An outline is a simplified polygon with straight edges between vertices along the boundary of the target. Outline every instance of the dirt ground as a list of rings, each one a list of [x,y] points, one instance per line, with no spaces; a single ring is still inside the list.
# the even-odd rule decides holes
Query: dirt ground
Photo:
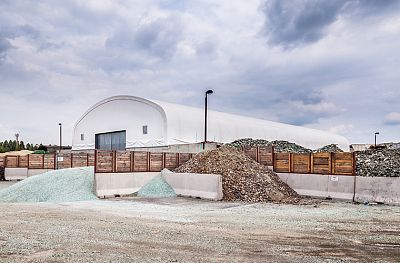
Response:
[[[164,199],[143,199],[133,198],[129,200],[104,200],[55,204],[45,203],[15,204],[0,203],[0,262],[400,262],[400,207],[379,205],[373,206],[334,202],[323,202],[317,205],[296,206],[291,205],[231,203],[206,201],[182,198]]]

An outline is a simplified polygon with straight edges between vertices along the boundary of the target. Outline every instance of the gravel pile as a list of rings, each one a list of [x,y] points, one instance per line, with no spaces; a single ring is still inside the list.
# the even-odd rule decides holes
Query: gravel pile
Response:
[[[269,141],[261,139],[257,139],[246,138],[242,139],[238,139],[226,145],[239,148],[242,147],[250,147],[263,146],[267,146],[269,145]]]
[[[388,177],[400,177],[400,150],[369,150],[360,152],[356,152],[356,172],[358,176]]]
[[[264,202],[298,203],[301,199],[299,195],[279,178],[276,174],[265,166],[259,164],[248,157],[241,151],[232,147],[225,146],[218,149],[203,152],[196,155],[190,160],[175,170],[175,172],[186,173],[194,173],[217,174],[222,175],[222,179],[224,200],[229,201]]]
[[[339,148],[336,144],[329,144],[331,145],[327,145],[313,151],[316,152],[334,152],[332,153],[344,152],[343,150]]]
[[[175,197],[176,195],[175,191],[173,189],[164,179],[161,175],[158,175],[145,185],[138,191],[137,196],[143,197],[158,198],[171,197]]]
[[[281,152],[300,153],[309,153],[313,151],[295,143],[290,142],[281,140],[276,140],[269,143],[274,146],[274,151],[279,153]]]
[[[85,167],[83,168],[75,168],[51,171],[38,175],[30,177],[22,181],[0,191],[0,202],[66,202],[90,200],[98,199],[93,192],[94,172],[93,167]]]

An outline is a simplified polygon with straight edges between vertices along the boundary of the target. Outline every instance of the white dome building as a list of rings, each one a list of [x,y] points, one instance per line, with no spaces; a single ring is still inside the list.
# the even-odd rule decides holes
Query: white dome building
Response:
[[[75,125],[73,137],[73,150],[77,151],[99,149],[105,149],[122,150],[142,147],[146,148],[159,147],[184,147],[190,145],[195,146],[197,152],[201,149],[201,144],[204,139],[204,109],[191,107],[131,96],[114,96],[99,102],[85,112]],[[212,142],[227,143],[242,138],[247,138],[273,140],[285,140],[296,143],[308,148],[315,149],[328,144],[337,144],[341,149],[349,150],[349,143],[347,139],[338,135],[318,130],[259,119],[208,110],[208,124],[207,139]]]

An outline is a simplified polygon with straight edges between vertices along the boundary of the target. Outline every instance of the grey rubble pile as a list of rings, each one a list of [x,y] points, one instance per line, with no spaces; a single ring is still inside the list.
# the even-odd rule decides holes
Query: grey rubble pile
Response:
[[[313,151],[297,144],[286,141],[280,140],[275,140],[270,142],[266,140],[261,139],[257,139],[245,138],[244,139],[240,139],[226,145],[228,146],[237,147],[235,148],[245,147],[270,146],[274,146],[274,151],[277,152],[281,152],[302,153],[309,153]]]
[[[331,145],[327,145],[313,151],[316,152],[331,152],[335,153],[344,152],[343,150],[339,148],[336,144],[329,144]]]
[[[246,138],[242,138],[244,139],[239,139],[232,142],[227,145],[229,146],[235,147],[237,148],[244,147],[248,147],[265,146],[269,146],[269,141],[261,139],[256,139]]]
[[[159,176],[154,177],[151,181],[146,184],[137,192],[137,196],[143,197],[158,198],[171,197],[175,197],[176,195],[175,191],[173,189],[164,179],[161,175],[157,175]]]
[[[285,183],[281,181],[277,174],[248,157],[241,151],[235,148],[227,146],[224,146],[218,149],[202,152],[196,155],[190,160],[175,170],[175,172],[185,173],[222,174],[223,199],[227,201],[266,202],[298,203],[302,200],[299,195]]]
[[[93,192],[94,175],[94,171],[93,167],[85,167],[83,168],[75,168],[51,171],[38,175],[30,177],[26,179],[0,191],[0,202],[66,202],[90,200],[97,199]]]
[[[298,153],[309,153],[313,151],[297,144],[286,141],[280,140],[276,140],[269,143],[274,146],[274,152],[278,152],[279,153],[283,152]]]
[[[360,152],[356,152],[356,172],[358,176],[384,177],[400,177],[400,150],[369,150]]]

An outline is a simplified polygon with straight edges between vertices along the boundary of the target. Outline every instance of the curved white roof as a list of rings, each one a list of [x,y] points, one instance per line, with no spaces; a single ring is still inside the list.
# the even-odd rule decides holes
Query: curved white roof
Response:
[[[87,143],[79,142],[79,135],[83,133],[89,133],[92,138],[97,133],[121,130],[127,130],[127,148],[136,147],[142,147],[159,146],[202,142],[204,138],[204,109],[130,96],[114,96],[101,101],[85,112],[75,125],[73,140],[73,149],[94,149],[94,140]],[[273,140],[285,140],[296,143],[308,148],[315,149],[331,143],[337,144],[341,149],[348,150],[349,144],[348,140],[342,136],[319,130],[275,122],[208,110],[208,128],[207,137],[208,141],[227,143],[242,138],[247,138]],[[146,122],[149,126],[149,130],[155,129],[154,133],[149,132],[149,136],[145,137],[129,130],[135,129]]]

